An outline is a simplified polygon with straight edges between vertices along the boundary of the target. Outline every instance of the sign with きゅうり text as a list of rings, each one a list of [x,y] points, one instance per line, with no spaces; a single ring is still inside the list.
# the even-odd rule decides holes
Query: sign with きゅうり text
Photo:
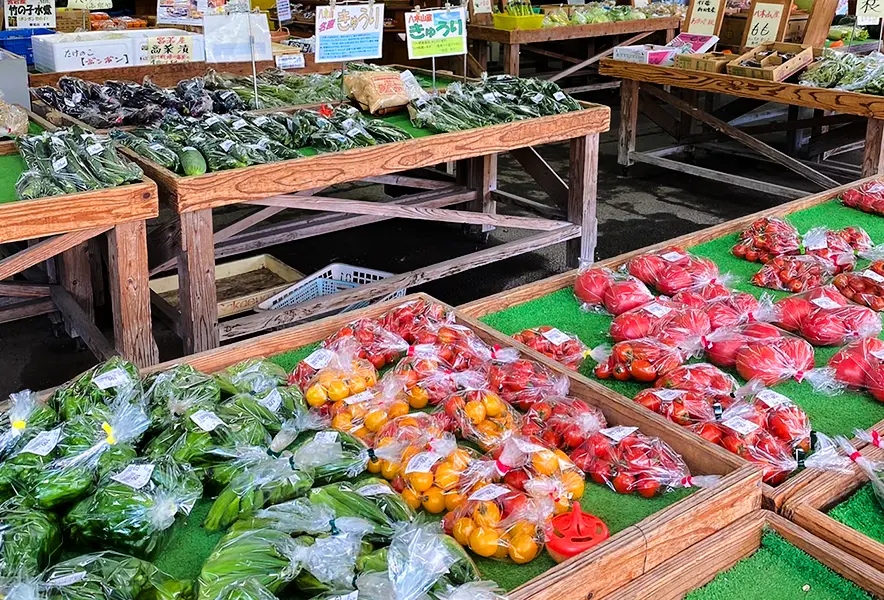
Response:
[[[55,29],[56,23],[55,0],[5,0],[3,3],[5,20],[7,29],[37,28],[46,28]]]
[[[146,38],[145,43],[149,63],[153,65],[175,63],[190,62],[193,58],[192,37],[188,35],[176,36],[158,36]]]
[[[384,22],[384,5],[376,3],[326,6],[316,7],[315,26],[315,62],[319,63],[352,61],[381,58]]]
[[[724,8],[725,0],[691,0],[682,30],[684,32],[705,35],[718,35],[721,27],[721,23],[724,16]]]
[[[405,22],[407,47],[409,60],[417,59],[461,55],[466,54],[467,50],[466,29],[466,12],[464,7],[453,7],[448,9],[409,12],[405,14]]]
[[[873,18],[876,20],[884,18],[884,0],[857,0],[856,9],[856,15],[858,19],[863,18],[871,19]]]
[[[789,13],[789,6],[783,3],[753,1],[751,7],[744,33],[743,46],[753,48],[767,42],[782,41],[788,23]]]

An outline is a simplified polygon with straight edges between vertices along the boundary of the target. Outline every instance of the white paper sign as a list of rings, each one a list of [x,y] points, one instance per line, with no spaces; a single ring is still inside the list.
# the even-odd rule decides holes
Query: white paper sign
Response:
[[[3,4],[6,29],[39,28],[55,29],[56,23],[55,0],[4,0]]]
[[[755,4],[747,26],[749,28],[745,46],[754,48],[766,42],[776,41],[781,21],[784,15],[785,6],[781,4],[765,3],[760,2]]]
[[[547,331],[542,332],[542,336],[553,344],[558,346],[567,342],[571,341],[571,338],[566,334],[556,328],[554,328]]]
[[[277,19],[280,25],[282,25],[292,20],[291,6],[289,0],[276,0]]]
[[[44,457],[48,455],[57,445],[59,441],[62,429],[57,427],[56,429],[41,432],[28,442],[21,451],[23,453],[29,453]]]
[[[601,433],[616,443],[618,443],[623,439],[638,430],[638,427],[620,426],[600,430]]]
[[[250,42],[250,34],[253,39],[255,61],[273,61],[269,25],[266,14],[260,13],[233,13],[221,15],[206,15],[203,20],[206,62],[249,62],[252,58],[252,46]]]
[[[212,412],[207,410],[201,410],[191,415],[191,419],[201,430],[208,432],[214,431],[217,427],[227,425],[219,417]]]
[[[441,456],[432,452],[424,452],[416,455],[411,459],[406,467],[405,472],[406,475],[412,473],[425,473],[429,472],[435,464],[441,460]]]
[[[490,484],[481,488],[471,495],[467,500],[484,501],[488,501],[499,497],[509,492],[509,488],[500,485]]]
[[[690,21],[683,27],[683,31],[690,33],[709,35],[715,35],[719,12],[722,8],[723,1],[718,0],[694,0],[690,8],[689,7]]]
[[[305,58],[304,54],[298,53],[293,54],[276,55],[275,60],[277,68],[285,70],[288,69],[300,69],[305,68]]]
[[[874,18],[877,23],[878,19],[884,18],[884,0],[858,0],[856,6],[856,16],[859,18]]]
[[[384,19],[384,3],[373,4],[337,4],[333,6],[320,6],[316,7],[315,28],[315,62],[320,63],[354,61],[381,58],[382,54]]]
[[[493,14],[493,6],[491,0],[471,0],[473,8],[473,14]]]

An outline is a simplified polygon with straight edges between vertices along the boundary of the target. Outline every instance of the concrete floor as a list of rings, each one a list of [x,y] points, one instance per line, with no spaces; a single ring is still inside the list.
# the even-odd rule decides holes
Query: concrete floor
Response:
[[[602,259],[778,204],[782,200],[739,188],[638,164],[624,178],[617,163],[617,116],[614,108],[612,130],[601,136],[598,192],[599,240],[597,258]],[[342,262],[394,272],[403,272],[481,249],[483,245],[462,235],[460,225],[416,221],[395,220],[270,248],[267,252],[305,273],[311,273],[333,262]],[[41,317],[0,325],[0,398],[22,388],[41,389],[62,383],[95,363],[94,356],[63,335],[53,335],[56,330],[47,317]],[[424,291],[452,304],[458,304],[565,271],[563,244],[430,283],[409,291]],[[809,184],[764,163],[718,154],[697,156],[697,163],[813,191]],[[499,166],[499,188],[542,202],[549,201],[515,162],[502,155]],[[544,145],[539,151],[563,178],[567,179],[568,144]],[[162,360],[181,356],[180,342],[168,329],[154,321]],[[671,142],[653,126],[642,122],[638,150],[658,148]],[[518,237],[524,233],[503,228],[492,232],[489,244],[498,244]],[[616,106],[617,94],[607,93],[593,100]],[[502,206],[500,211],[515,214],[532,214]]]

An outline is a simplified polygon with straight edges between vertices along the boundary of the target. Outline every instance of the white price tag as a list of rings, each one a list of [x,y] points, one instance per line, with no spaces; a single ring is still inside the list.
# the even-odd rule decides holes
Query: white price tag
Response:
[[[233,122],[231,126],[234,131],[237,131],[247,125],[247,123],[244,119],[240,118]]]
[[[334,355],[333,351],[323,348],[321,348],[316,350],[304,359],[303,360],[307,365],[316,370],[323,368],[328,365]]]
[[[85,579],[87,574],[84,570],[66,575],[53,577],[46,582],[46,585],[53,587],[65,587],[79,582]]]
[[[27,453],[34,454],[38,456],[44,457],[54,450],[60,440],[61,428],[55,428],[55,429],[41,432],[29,441],[21,451],[23,453]]]
[[[672,309],[656,302],[652,302],[642,307],[643,310],[651,314],[656,317],[660,318],[668,314]]]
[[[827,239],[825,235],[815,235],[810,237],[804,244],[805,250],[819,250],[828,248]]]
[[[389,485],[381,484],[372,484],[374,485],[369,485],[356,489],[357,493],[364,497],[370,497],[382,495],[392,495],[396,493]]]
[[[544,99],[544,95],[543,94],[538,92],[531,97],[531,99],[533,103],[538,104]]]
[[[87,153],[91,156],[95,156],[103,151],[103,145],[99,143],[97,143],[86,146]]]
[[[128,465],[123,471],[116,475],[111,477],[112,480],[137,490],[143,488],[150,480],[154,471],[155,466],[151,464]]]
[[[405,474],[416,473],[429,473],[434,465],[441,460],[441,456],[432,452],[423,452],[412,457],[405,469]]]
[[[212,412],[207,410],[200,410],[190,416],[191,420],[201,429],[207,432],[211,432],[219,426],[226,426],[225,422]]]
[[[547,331],[542,332],[542,336],[555,345],[558,346],[567,342],[571,341],[571,338],[566,334],[556,328],[554,328]]]
[[[72,100],[68,98],[64,98],[64,104],[69,107],[71,107],[75,106],[75,104]]]
[[[81,102],[82,98],[82,93],[80,92],[76,92],[72,94],[71,98],[72,102],[76,104]]]
[[[338,439],[338,432],[334,431],[320,431],[315,434],[312,441],[316,443],[325,444],[330,444],[336,442]]]
[[[623,439],[638,430],[638,427],[620,426],[600,430],[601,433],[616,443],[618,443]]]
[[[759,428],[758,425],[741,417],[733,417],[722,422],[722,425],[736,432],[741,435],[747,435],[753,432]]]
[[[488,92],[483,94],[483,99],[484,99],[488,102],[495,102],[497,98],[495,93],[492,92]]]
[[[558,101],[564,101],[566,97],[565,93],[561,91],[557,91],[553,96],[554,99]]]
[[[153,143],[148,145],[149,148],[155,151],[163,151],[166,149],[165,148],[162,144],[158,143]]]
[[[356,124],[355,120],[351,118],[346,118],[341,124],[341,128],[347,130],[354,128]]]
[[[861,277],[862,276],[878,283],[884,282],[884,277],[874,271],[870,270],[865,270],[860,273]]]
[[[258,403],[266,408],[271,412],[276,413],[282,404],[282,396],[278,389],[274,388],[270,393],[261,398],[256,399]]]
[[[357,394],[349,396],[344,399],[345,404],[351,405],[364,402],[373,398],[374,394],[372,390],[366,390]]]
[[[483,501],[490,501],[510,492],[509,488],[500,485],[490,484],[481,488],[467,498],[468,500]]]
[[[759,391],[756,397],[763,402],[770,408],[774,408],[778,406],[792,404],[791,400],[787,397],[777,392],[767,389]]]
[[[58,172],[68,166],[68,162],[66,157],[62,156],[52,161],[52,167],[55,172]]]
[[[841,307],[841,305],[832,299],[825,296],[820,297],[811,300],[812,303],[821,308],[826,309],[836,309]]]
[[[105,390],[109,388],[115,388],[129,382],[130,378],[127,372],[121,368],[116,368],[112,370],[101,374],[93,378],[93,382],[100,390]]]
[[[231,140],[224,140],[220,145],[225,152],[229,152],[230,148],[235,144],[235,142]]]
[[[515,436],[511,438],[517,449],[524,453],[529,454],[547,450],[544,446],[534,443],[523,437],[519,436]]]
[[[214,115],[205,120],[204,125],[208,127],[220,122],[220,118]],[[224,98],[228,95],[234,93],[231,91],[227,91],[229,92],[222,93],[220,97]]]
[[[269,121],[269,118],[264,116],[259,116],[254,119],[254,124],[259,127],[263,125]]]
[[[654,396],[664,401],[671,401],[684,395],[685,391],[681,390],[671,389],[657,389],[652,392]]]
[[[680,252],[675,251],[671,251],[661,255],[661,258],[668,262],[676,262],[685,258],[685,255]]]
[[[300,69],[305,68],[305,56],[301,53],[290,54],[276,55],[275,58],[277,68],[284,70],[289,69]]]

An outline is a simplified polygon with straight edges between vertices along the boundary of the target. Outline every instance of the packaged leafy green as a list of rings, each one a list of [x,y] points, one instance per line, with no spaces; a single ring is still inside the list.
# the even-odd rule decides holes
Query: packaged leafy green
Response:
[[[17,576],[32,577],[38,575],[60,548],[62,541],[61,530],[55,515],[42,511],[35,507],[30,499],[22,496],[13,498],[0,505],[0,577],[13,577]]]
[[[28,442],[35,435],[39,432],[53,427],[57,421],[57,414],[47,403],[39,401],[36,393],[30,390],[24,390],[10,395],[9,400],[6,406],[4,416],[0,422],[0,460],[4,459]]]
[[[150,375],[144,382],[145,398],[150,414],[152,428],[168,427],[192,411],[215,408],[220,403],[220,388],[214,377],[201,373],[189,365],[181,364],[162,372]]]
[[[0,501],[13,497],[18,492],[25,491],[30,489],[47,464],[51,462],[59,453],[59,443],[63,436],[63,426],[59,426],[53,429],[39,432],[25,444],[0,463]]]
[[[230,395],[241,393],[261,394],[270,392],[274,388],[287,385],[287,374],[283,368],[264,358],[255,358],[246,360],[231,366],[215,374],[215,378],[223,392]]]
[[[305,432],[289,449],[292,461],[300,468],[311,469],[318,483],[331,483],[356,477],[366,469],[371,452],[363,443],[351,435],[340,431],[326,430]]]
[[[263,393],[238,393],[221,404],[218,409],[218,415],[228,423],[236,423],[252,419],[257,421],[272,434],[279,432],[286,420],[294,419],[296,415],[306,413],[308,409],[300,390],[294,386],[273,388]]]
[[[119,357],[114,357],[96,366],[59,388],[50,398],[49,403],[57,412],[61,420],[68,420],[76,416],[88,413],[91,408],[98,405],[110,405],[123,391],[138,401],[141,384],[137,367],[128,361]]]

